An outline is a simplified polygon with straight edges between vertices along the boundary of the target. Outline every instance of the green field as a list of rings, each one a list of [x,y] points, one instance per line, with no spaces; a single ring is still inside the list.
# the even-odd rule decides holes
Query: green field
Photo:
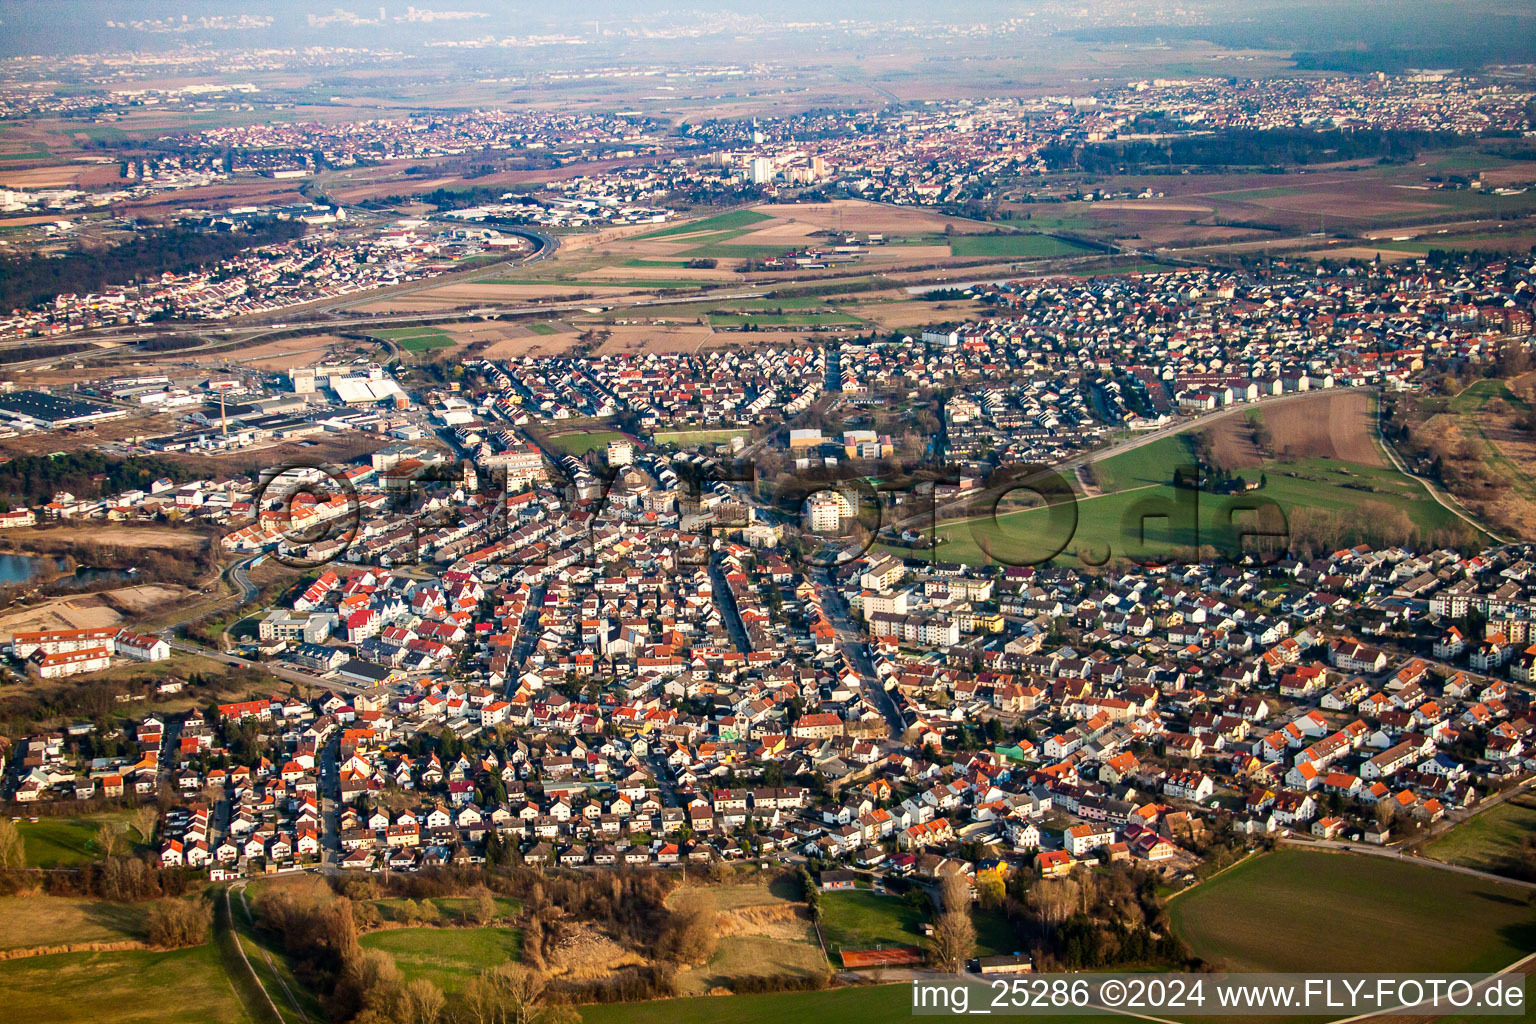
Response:
[[[578,431],[546,437],[546,444],[553,450],[563,455],[567,454],[579,457],[589,451],[605,447],[611,441],[625,438],[624,434],[615,431],[601,430]]]
[[[1506,873],[1510,864],[1518,859],[1524,839],[1536,838],[1536,797],[1528,793],[1513,798],[1486,811],[1453,828],[1424,846],[1420,852],[1434,859],[1496,873]]]
[[[760,1024],[767,1021],[788,1024],[885,1024],[910,1017],[912,1002],[910,985],[896,984],[871,987],[848,987],[818,992],[687,998],[636,1003],[581,1006],[580,1011],[584,1024]]]
[[[1175,932],[1202,958],[1238,971],[1491,971],[1507,965],[1536,949],[1536,915],[1525,890],[1421,865],[1374,857],[1284,849],[1248,860],[1172,901],[1170,909]]]
[[[421,977],[430,980],[446,992],[456,991],[481,972],[519,957],[520,933],[516,928],[402,928],[369,933],[359,940],[364,947],[389,952],[407,982]]]
[[[739,327],[754,325],[765,327],[774,326],[843,326],[858,327],[863,322],[849,314],[834,312],[807,312],[801,313],[734,315],[710,314],[709,320],[712,327]]]
[[[552,335],[557,333],[557,328],[551,324],[540,322],[526,324],[527,329],[536,335],[545,336]]]
[[[591,288],[597,287],[612,288],[671,290],[699,290],[719,283],[696,280],[678,280],[637,278],[609,279],[579,279],[556,277],[489,278],[478,280],[478,284],[529,285],[558,285]]]
[[[150,904],[113,902],[91,899],[42,896],[0,897],[0,950],[86,943],[100,943],[143,940],[147,934]]]
[[[1527,404],[1513,393],[1503,379],[1482,379],[1469,386],[1449,400],[1447,407],[1450,415],[1455,417],[1463,437],[1478,450],[1481,461],[1497,472],[1516,494],[1528,501],[1536,501],[1536,480],[1520,465],[1506,455],[1489,435],[1486,426],[1489,420],[1484,411],[1489,402],[1498,399],[1517,412],[1527,412]]]
[[[676,224],[638,236],[643,239],[661,238],[707,231],[717,231],[743,228],[773,219],[769,216],[752,210],[736,210],[700,220]]]
[[[111,823],[121,831],[125,828],[128,816],[125,812],[74,818],[43,818],[36,822],[24,821],[18,825],[23,841],[27,867],[65,866],[99,859],[103,856],[96,842],[96,835],[102,823]],[[139,838],[129,827],[122,836],[125,847],[130,845]]]
[[[1093,251],[1084,246],[1048,235],[1033,234],[974,235],[956,235],[950,239],[951,256],[961,258],[1034,259],[1073,255]]]
[[[59,954],[0,962],[0,990],[4,995],[7,1024],[97,1024],[106,1020],[118,1024],[236,1024],[250,1020],[221,964],[215,944],[164,953],[140,951]]]
[[[1105,492],[1118,491],[1151,484],[1164,484],[1172,481],[1176,468],[1194,466],[1195,456],[1186,434],[1159,439],[1132,450],[1094,462],[1101,490]]]
[[[983,910],[978,907],[973,909],[972,916],[977,938],[976,951],[978,956],[1009,955],[1027,951],[1027,944],[1024,937],[1001,909]]]
[[[701,444],[720,443],[728,442],[733,437],[740,436],[749,440],[751,436],[751,429],[747,427],[729,428],[671,431],[660,432],[653,435],[653,440],[659,444],[671,443],[685,448]]]
[[[452,347],[455,343],[450,336],[438,329],[426,327],[414,327],[397,329],[383,330],[374,333],[396,342],[402,350],[419,353],[440,348]]]
[[[1056,521],[1042,508],[988,510],[981,502],[972,517],[939,527],[937,559],[972,564],[1034,564],[1066,540],[1059,561],[1096,565],[1115,557],[1158,558],[1197,544],[1212,545],[1225,554],[1241,550],[1239,532],[1254,525],[1256,514],[1242,510],[1265,498],[1276,503],[1288,518],[1300,509],[1344,513],[1368,509],[1401,511],[1424,537],[1458,522],[1454,514],[1433,500],[1420,484],[1389,468],[1318,458],[1266,462],[1262,470],[1264,486],[1244,495],[1222,495],[1171,487],[1175,469],[1194,466],[1195,459],[1185,434],[1161,439],[1095,463],[1101,495],[1077,498],[1075,526],[1067,512],[1058,509]],[[1257,481],[1261,470],[1248,468],[1242,474]],[[914,555],[913,549],[888,548],[899,554]]]
[[[923,942],[921,933],[922,915],[899,897],[879,894],[866,888],[822,893],[821,897],[822,917],[822,932],[829,954],[835,963],[839,951],[896,946],[921,946]]]
[[[444,922],[457,923],[470,923],[469,916],[473,911],[477,901],[468,897],[436,897],[420,900],[420,904],[431,904]],[[398,912],[407,901],[402,898],[382,898],[369,901],[379,908],[384,920],[398,920]],[[499,896],[494,901],[499,916],[512,917],[520,912],[521,904],[516,900]]]

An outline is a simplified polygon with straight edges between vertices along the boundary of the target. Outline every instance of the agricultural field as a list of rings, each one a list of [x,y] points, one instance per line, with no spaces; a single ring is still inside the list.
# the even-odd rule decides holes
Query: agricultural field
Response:
[[[752,210],[736,210],[700,220],[683,222],[637,236],[642,239],[664,238],[684,234],[693,234],[701,232],[714,232],[746,228],[772,219],[769,215]]]
[[[170,952],[131,951],[66,953],[0,962],[0,992],[4,992],[8,1024],[89,1024],[110,1020],[119,1024],[247,1024],[251,1021],[225,971],[214,943]]]
[[[143,941],[147,932],[149,904],[114,902],[93,899],[38,896],[0,897],[0,950],[81,944]]]
[[[911,1015],[911,988],[907,984],[849,987],[817,992],[743,995],[728,998],[700,997],[635,1003],[586,1006],[580,1008],[584,1024],[690,1024],[760,1024],[764,1021],[784,1021],[796,1024],[885,1024]]]
[[[921,931],[923,914],[898,896],[881,894],[865,888],[821,893],[822,933],[827,945],[828,954],[835,959],[839,951],[898,946],[921,946],[923,942]]]
[[[518,958],[520,950],[520,933],[517,929],[501,927],[481,928],[399,928],[368,933],[359,940],[364,948],[381,950],[390,953],[406,981],[424,977],[436,984],[445,992],[457,991],[474,976],[497,965]]]
[[[1454,827],[1424,846],[1420,852],[1434,859],[1499,874],[1507,873],[1513,863],[1519,862],[1525,842],[1536,840],[1536,796],[1526,792],[1478,814],[1467,821]]]
[[[1377,857],[1335,854],[1286,848],[1248,860],[1175,899],[1169,907],[1175,931],[1202,959],[1239,971],[1494,971],[1524,956],[1536,942],[1536,910],[1528,903],[1525,890],[1429,867]]]
[[[835,312],[808,311],[795,313],[771,314],[711,314],[708,319],[712,327],[726,328],[759,327],[836,327],[854,328],[862,326],[862,322],[852,315]]]
[[[959,259],[989,259],[1012,260],[1038,259],[1083,254],[1092,250],[1075,243],[1044,234],[961,235],[953,238],[949,242],[951,254]]]

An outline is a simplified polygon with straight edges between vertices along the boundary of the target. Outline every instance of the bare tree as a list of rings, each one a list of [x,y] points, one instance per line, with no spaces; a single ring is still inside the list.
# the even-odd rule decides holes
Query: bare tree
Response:
[[[156,903],[151,911],[149,922],[149,940],[153,946],[170,949],[199,945],[206,941],[211,923],[211,909],[204,903],[180,899],[162,899]]]
[[[153,804],[145,804],[137,807],[131,816],[130,821],[133,827],[140,837],[141,842],[147,845],[152,841],[155,827],[159,817],[158,809]]]
[[[944,876],[939,883],[939,912],[934,922],[932,939],[929,944],[930,958],[942,970],[960,972],[975,951],[976,935],[970,913],[971,895],[971,883],[966,876],[956,873]]]
[[[25,867],[25,853],[21,835],[18,826],[8,819],[0,818],[0,867]]]
[[[442,1017],[445,1007],[445,997],[437,985],[425,978],[418,978],[405,986],[401,995],[399,1019],[405,1024],[436,1024]]]
[[[1052,931],[1069,917],[1079,902],[1079,886],[1072,879],[1045,879],[1038,882],[1028,891],[1028,904],[1046,931]]]
[[[109,858],[116,855],[120,842],[120,834],[112,823],[102,823],[98,829],[95,838],[96,844],[103,858]]]
[[[508,963],[480,974],[466,986],[459,1005],[458,1020],[462,1024],[574,1024],[580,1019],[569,1007],[545,1005],[545,980],[542,975],[521,965]]]

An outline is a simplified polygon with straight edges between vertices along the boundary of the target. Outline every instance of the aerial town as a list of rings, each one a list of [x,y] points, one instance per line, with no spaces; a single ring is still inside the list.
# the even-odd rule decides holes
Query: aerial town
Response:
[[[965,977],[987,987],[1076,972],[1464,971],[1524,978],[1536,940],[1536,73],[1519,31],[1458,61],[1402,62],[1386,41],[1361,50],[1260,45],[1220,19],[1129,25],[1135,4],[1034,5],[990,29],[903,14],[891,53],[967,55],[975,67],[904,71],[862,55],[879,21],[730,11],[716,30],[667,12],[517,25],[499,3],[472,10],[189,12],[104,23],[66,44],[29,3],[0,71],[0,916],[0,982],[28,1021],[96,1020],[134,1002],[128,1020],[615,1022],[906,1017],[924,980]],[[1008,48],[1053,17],[1065,52],[1102,63],[1090,76],[1067,58],[1025,83]]]

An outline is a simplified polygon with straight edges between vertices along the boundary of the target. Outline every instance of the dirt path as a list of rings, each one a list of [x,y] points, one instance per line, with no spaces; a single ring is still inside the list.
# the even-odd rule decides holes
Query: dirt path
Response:
[[[1411,471],[1406,464],[1387,441],[1381,431],[1381,405],[1378,401],[1376,420],[1376,437],[1381,449],[1397,471],[1421,484],[1433,499],[1444,508],[1472,527],[1500,544],[1510,544],[1510,540],[1495,532],[1465,511],[1455,499],[1443,493],[1436,483]]]

